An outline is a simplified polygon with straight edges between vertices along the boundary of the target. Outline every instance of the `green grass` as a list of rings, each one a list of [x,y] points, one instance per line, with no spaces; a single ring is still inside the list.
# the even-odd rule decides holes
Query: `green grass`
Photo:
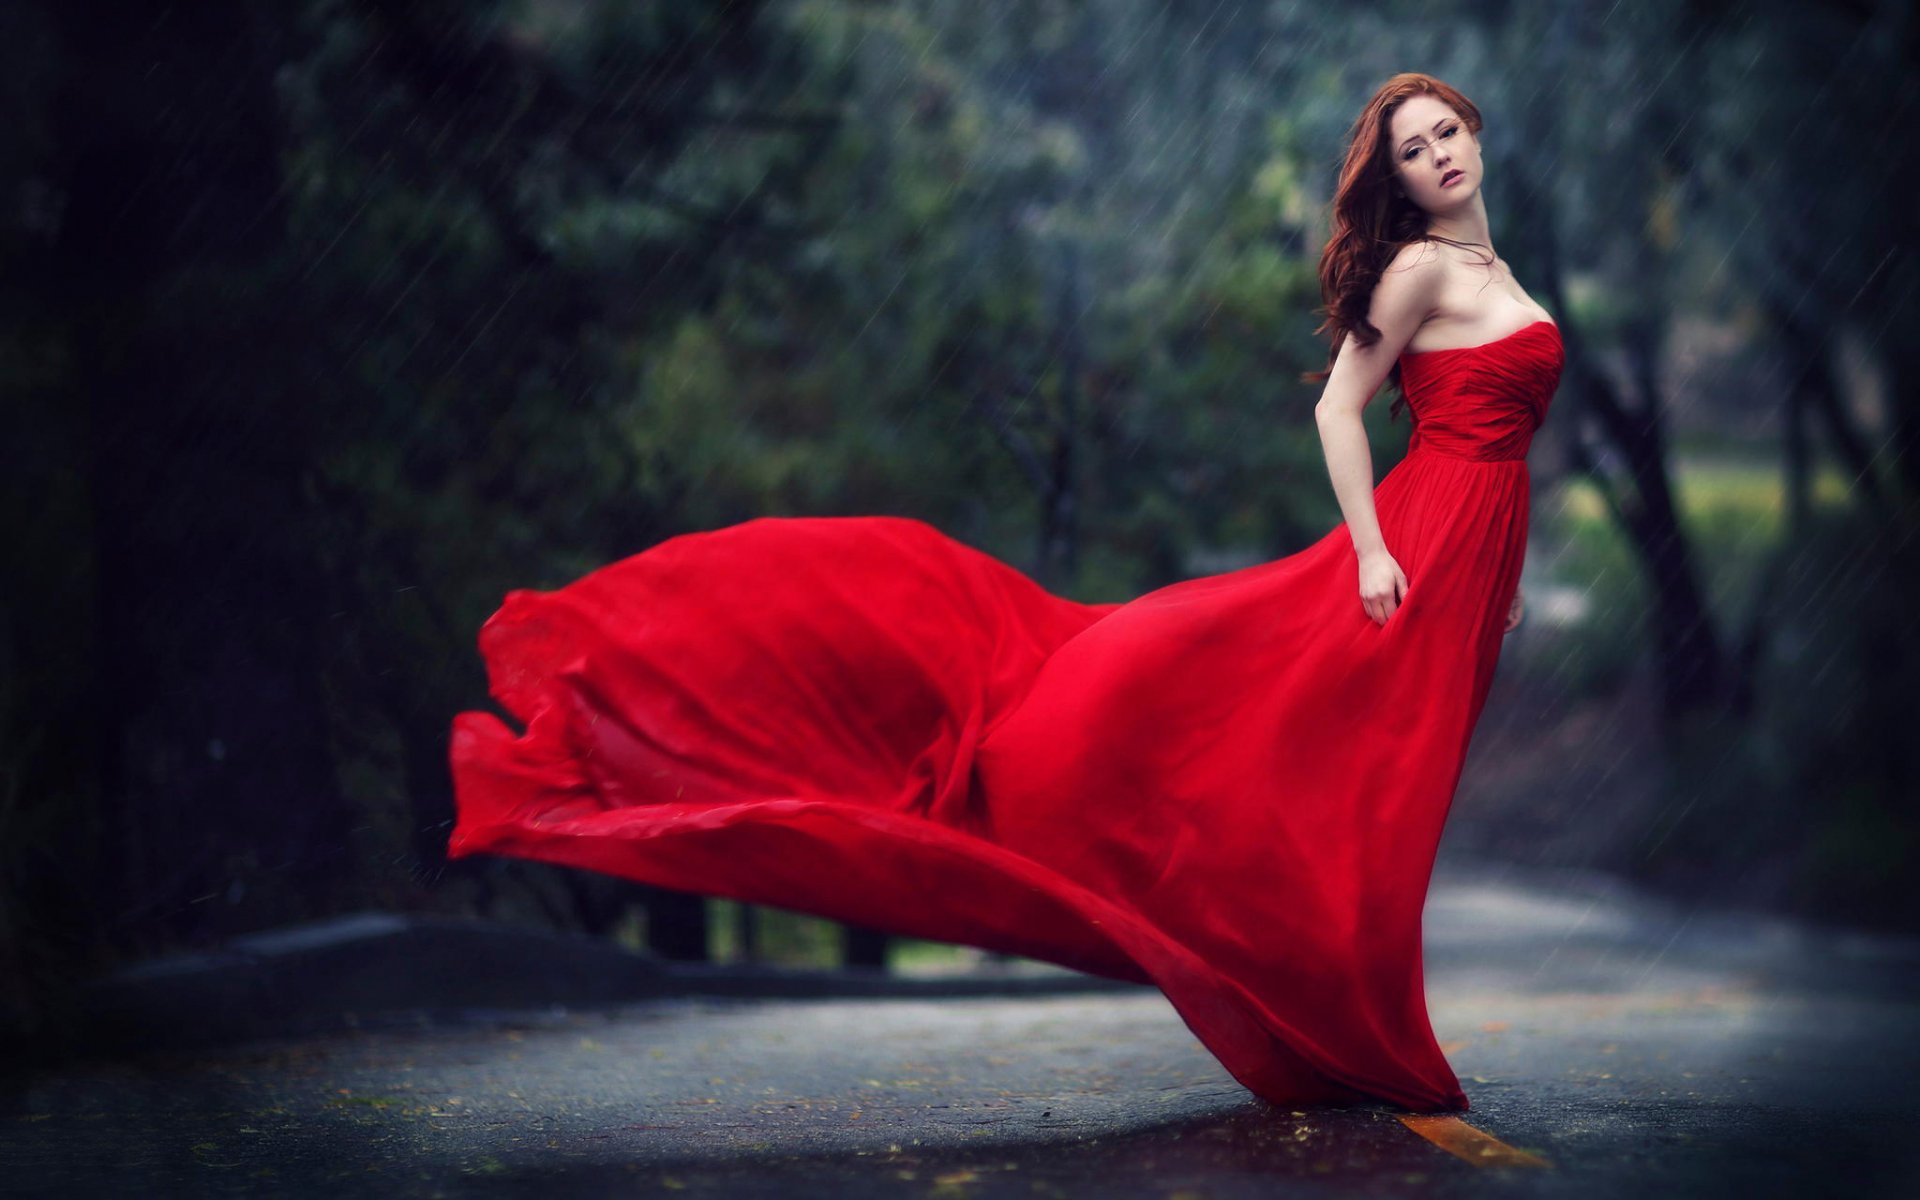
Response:
[[[1585,591],[1591,605],[1589,622],[1575,630],[1534,637],[1520,656],[1519,669],[1560,683],[1583,695],[1615,687],[1651,641],[1649,600],[1641,562],[1609,512],[1599,490],[1586,480],[1572,478],[1538,500],[1535,522],[1539,566],[1554,582]],[[1712,613],[1723,630],[1745,622],[1764,562],[1781,535],[1786,517],[1784,489],[1779,465],[1744,454],[1712,459],[1698,454],[1683,458],[1672,477],[1694,568]],[[1840,508],[1851,502],[1847,476],[1828,466],[1814,474],[1810,501],[1816,509]]]
[[[758,924],[755,940],[758,962],[795,967],[828,968],[839,966],[842,958],[840,926],[825,919],[767,906],[753,906]],[[738,919],[741,903],[728,899],[708,898],[709,953],[716,962],[736,962],[745,959],[745,948],[740,945]]]
[[[841,966],[842,946],[839,924],[825,919],[765,906],[756,906],[758,961],[775,965],[821,969]],[[889,945],[889,968],[903,971],[954,966],[966,960],[974,952],[956,945],[910,938],[894,938]],[[716,962],[739,962],[745,957],[739,941],[738,915],[741,905],[733,900],[708,898],[709,952]]]

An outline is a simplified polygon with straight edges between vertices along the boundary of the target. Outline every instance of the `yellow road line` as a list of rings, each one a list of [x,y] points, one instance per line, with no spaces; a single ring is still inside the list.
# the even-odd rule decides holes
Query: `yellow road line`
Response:
[[[1477,1166],[1484,1167],[1552,1167],[1552,1163],[1547,1159],[1512,1146],[1452,1116],[1428,1114],[1395,1114],[1402,1123],[1437,1146]]]

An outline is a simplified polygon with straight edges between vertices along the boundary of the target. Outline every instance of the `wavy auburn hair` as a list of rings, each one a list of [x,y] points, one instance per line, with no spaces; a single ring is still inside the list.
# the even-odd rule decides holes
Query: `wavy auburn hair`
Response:
[[[1328,334],[1330,343],[1327,369],[1301,374],[1303,383],[1327,380],[1343,339],[1352,335],[1362,347],[1375,343],[1382,333],[1367,320],[1372,293],[1387,265],[1404,246],[1420,241],[1444,241],[1467,249],[1473,246],[1427,233],[1428,213],[1393,186],[1397,169],[1389,143],[1391,118],[1404,102],[1415,95],[1430,95],[1452,108],[1476,138],[1483,125],[1479,110],[1455,88],[1432,76],[1412,72],[1393,75],[1375,91],[1352,126],[1331,207],[1330,234],[1319,263],[1324,319],[1314,334]],[[1397,362],[1389,374],[1396,391],[1400,388],[1400,368]],[[1393,402],[1389,417],[1395,417],[1405,402],[1403,394]]]

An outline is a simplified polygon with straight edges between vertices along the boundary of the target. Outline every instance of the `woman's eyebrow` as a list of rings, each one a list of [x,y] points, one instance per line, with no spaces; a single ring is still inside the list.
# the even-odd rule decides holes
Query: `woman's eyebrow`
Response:
[[[1449,116],[1436,121],[1432,129],[1437,130],[1443,125],[1455,119],[1455,117]],[[1404,140],[1400,145],[1403,149],[1409,143],[1415,140],[1418,135],[1414,135]]]

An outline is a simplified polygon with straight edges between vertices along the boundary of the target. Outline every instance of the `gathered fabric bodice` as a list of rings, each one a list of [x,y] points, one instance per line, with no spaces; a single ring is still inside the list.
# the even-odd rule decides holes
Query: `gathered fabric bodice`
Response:
[[[1494,341],[1474,346],[1405,353],[1400,358],[1401,385],[1415,423],[1407,453],[1424,452],[1466,459],[1492,461],[1525,459],[1534,432],[1544,421],[1564,364],[1564,349],[1556,323],[1542,319]]]

